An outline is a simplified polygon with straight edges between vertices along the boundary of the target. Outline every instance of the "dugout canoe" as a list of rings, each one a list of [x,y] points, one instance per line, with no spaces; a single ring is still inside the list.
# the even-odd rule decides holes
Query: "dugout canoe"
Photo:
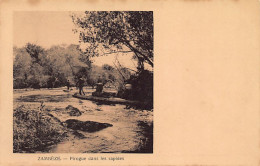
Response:
[[[75,95],[72,95],[73,97],[85,100],[89,100],[103,103],[110,104],[116,104],[133,105],[139,106],[141,105],[145,105],[148,103],[136,101],[132,100],[128,100],[120,98],[114,97],[104,98],[106,97],[98,97],[90,95],[84,96],[86,95],[81,95],[77,93],[73,94]]]

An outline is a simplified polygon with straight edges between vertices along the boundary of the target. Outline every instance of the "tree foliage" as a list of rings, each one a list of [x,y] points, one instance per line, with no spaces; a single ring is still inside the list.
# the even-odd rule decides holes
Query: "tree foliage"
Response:
[[[13,68],[14,84],[14,88],[52,88],[56,87],[65,86],[68,78],[72,84],[76,84],[78,77],[83,77],[86,81],[86,85],[95,86],[100,76],[103,82],[109,82],[117,87],[124,82],[124,79],[130,77],[130,72],[123,68],[119,70],[123,73],[124,77],[112,66],[105,64],[102,67],[91,64],[91,61],[84,54],[79,48],[79,46],[72,44],[66,47],[57,45],[52,47],[48,49],[44,49],[40,46],[34,44],[28,43],[24,47],[20,48],[14,47],[14,61]]]
[[[37,45],[29,43],[27,43],[25,47],[25,48],[27,52],[31,57],[33,61],[33,63],[40,63],[41,59],[40,61],[41,56],[44,52],[44,49],[41,47]]]
[[[14,47],[14,61],[13,68],[14,84],[14,88],[37,88],[46,87],[50,88],[62,86],[66,85],[67,78],[74,82],[74,76],[78,74],[79,70],[78,68],[85,68],[89,67],[90,62],[85,57],[84,62],[81,58],[83,53],[82,53],[77,45],[70,45],[66,47],[58,46],[53,46],[49,49],[44,49],[40,46],[34,44],[28,43],[24,47],[20,48]]]
[[[135,56],[139,61],[139,65],[143,65],[142,62],[146,62],[153,67],[153,56],[154,52],[153,45],[153,12],[145,11],[97,11],[86,11],[83,16],[72,15],[73,21],[79,28],[74,31],[79,32],[79,36],[80,42],[87,43],[87,47],[85,51],[86,55],[90,57],[105,55],[117,52],[133,52]]]

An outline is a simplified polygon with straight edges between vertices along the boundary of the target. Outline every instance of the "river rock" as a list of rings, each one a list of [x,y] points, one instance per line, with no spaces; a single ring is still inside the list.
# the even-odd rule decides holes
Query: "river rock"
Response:
[[[68,129],[69,128],[75,130],[79,130],[87,132],[95,132],[103,129],[108,127],[112,127],[114,125],[107,123],[102,123],[91,121],[81,121],[74,119],[69,119],[65,121],[65,123]]]
[[[67,111],[69,111],[69,115],[72,116],[80,116],[82,114],[79,109],[74,107],[70,105],[69,104],[66,108]]]

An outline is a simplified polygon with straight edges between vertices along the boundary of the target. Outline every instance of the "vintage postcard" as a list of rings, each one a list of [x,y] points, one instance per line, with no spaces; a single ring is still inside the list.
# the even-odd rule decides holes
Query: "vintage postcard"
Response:
[[[147,1],[45,1],[37,0],[19,1],[14,0],[0,2],[1,20],[1,68],[0,73],[1,143],[0,166],[36,165],[179,165],[259,165],[259,103],[260,3],[256,0],[229,0],[225,1],[203,0]]]

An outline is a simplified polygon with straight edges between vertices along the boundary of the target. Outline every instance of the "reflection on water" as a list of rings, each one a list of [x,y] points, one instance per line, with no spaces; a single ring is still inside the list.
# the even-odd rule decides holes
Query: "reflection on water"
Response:
[[[77,135],[72,134],[62,142],[50,148],[47,152],[58,153],[67,153],[65,152],[74,153],[115,153],[126,152],[152,153],[153,137],[153,112],[146,110],[126,109],[126,105],[101,105],[88,100],[80,100],[71,96],[77,91],[74,90],[70,92],[64,92],[61,88],[50,90],[46,89],[38,90],[18,90],[14,91],[14,108],[22,104],[28,104],[32,106],[39,107],[40,103],[44,101],[45,108],[50,110],[51,115],[52,114],[63,122],[69,119],[76,119],[82,121],[93,121],[112,124],[114,126],[92,133],[80,131],[77,131]],[[69,104],[77,108],[82,112],[82,116],[71,116],[64,110]],[[92,92],[92,89],[88,89],[87,92]]]

